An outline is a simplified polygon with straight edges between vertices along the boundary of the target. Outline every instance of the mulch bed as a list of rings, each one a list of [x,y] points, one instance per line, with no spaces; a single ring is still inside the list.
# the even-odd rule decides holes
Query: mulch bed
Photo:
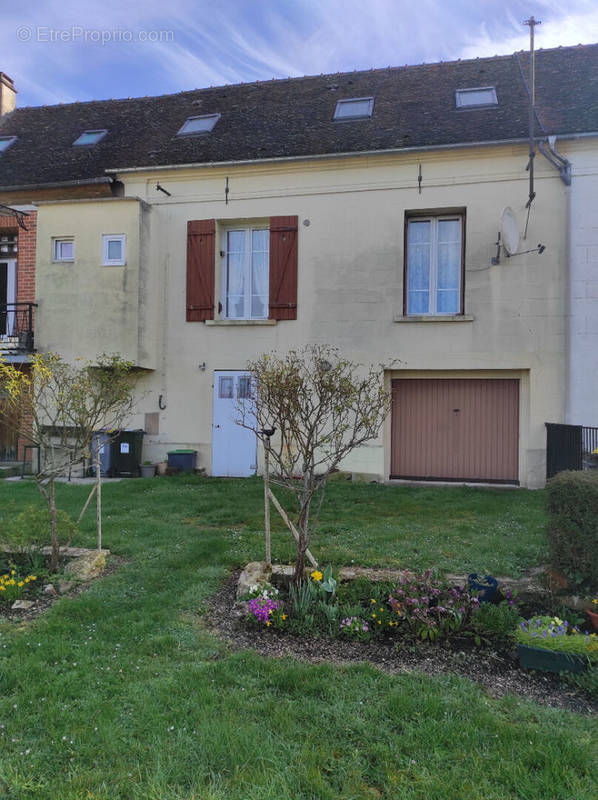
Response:
[[[15,610],[4,604],[0,604],[0,621],[28,621],[36,618],[53,606],[57,601],[64,597],[75,597],[88,590],[96,580],[100,579],[116,571],[120,566],[126,562],[124,558],[111,554],[107,559],[106,567],[99,576],[89,581],[76,583],[66,592],[61,594],[44,594],[41,587],[35,595],[26,596],[22,599],[33,600],[35,605],[28,609],[19,609]],[[54,585],[64,578],[60,574],[46,581]]]
[[[236,649],[251,649],[267,657],[290,657],[313,663],[331,662],[337,664],[368,662],[390,674],[421,673],[428,675],[456,674],[476,681],[491,697],[501,697],[508,694],[518,695],[547,706],[583,713],[598,713],[598,702],[562,682],[558,676],[549,673],[531,672],[519,668],[516,652],[474,647],[470,640],[454,641],[449,644],[431,644],[419,642],[412,646],[397,647],[394,641],[376,640],[368,642],[361,642],[321,637],[298,637],[276,630],[267,630],[249,626],[234,607],[239,570],[231,575],[209,602],[205,618],[206,628],[225,640]]]

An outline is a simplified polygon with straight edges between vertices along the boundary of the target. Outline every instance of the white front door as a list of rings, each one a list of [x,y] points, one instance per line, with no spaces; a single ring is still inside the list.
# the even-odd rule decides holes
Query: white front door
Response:
[[[257,467],[257,439],[254,433],[239,425],[234,421],[239,417],[238,408],[238,401],[251,402],[252,390],[251,376],[248,372],[234,371],[214,371],[214,397],[212,455],[212,475],[222,477],[247,477],[255,474]]]

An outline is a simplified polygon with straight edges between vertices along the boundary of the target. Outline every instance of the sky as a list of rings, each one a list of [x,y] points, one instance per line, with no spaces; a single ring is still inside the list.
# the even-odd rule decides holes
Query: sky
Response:
[[[1,0],[0,70],[12,77],[18,91],[18,106],[162,94],[209,86],[286,77],[504,54],[529,47],[529,28],[521,23],[532,15],[543,23],[535,29],[537,48],[598,42],[598,0],[393,0],[165,0],[35,0],[26,4]]]

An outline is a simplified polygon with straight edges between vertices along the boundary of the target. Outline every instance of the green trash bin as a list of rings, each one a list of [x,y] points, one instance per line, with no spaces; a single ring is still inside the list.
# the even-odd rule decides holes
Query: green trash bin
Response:
[[[196,469],[197,451],[192,449],[180,449],[168,452],[168,467],[171,469],[177,469],[183,472],[192,472]]]
[[[112,477],[139,477],[144,432],[143,429],[122,429],[112,440],[111,446],[110,469],[110,473]]]

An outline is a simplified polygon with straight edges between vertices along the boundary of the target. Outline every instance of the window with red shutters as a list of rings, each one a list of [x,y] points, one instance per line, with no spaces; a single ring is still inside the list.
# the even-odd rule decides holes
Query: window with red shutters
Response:
[[[298,216],[270,217],[269,228],[268,318],[276,320],[297,319],[298,222]],[[187,299],[186,318],[189,322],[210,320],[214,319],[215,304],[216,236],[216,220],[188,221],[187,250]],[[223,275],[223,296],[227,294],[226,268]],[[223,245],[222,255],[226,257],[227,248]],[[236,317],[231,314],[229,318],[252,318],[251,316]],[[225,302],[223,313],[227,315]]]

